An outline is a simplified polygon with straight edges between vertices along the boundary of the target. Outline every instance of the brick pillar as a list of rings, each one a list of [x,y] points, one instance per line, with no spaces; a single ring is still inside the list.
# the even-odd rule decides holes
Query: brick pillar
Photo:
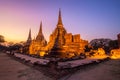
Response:
[[[118,39],[118,46],[120,49],[120,33],[117,35]]]

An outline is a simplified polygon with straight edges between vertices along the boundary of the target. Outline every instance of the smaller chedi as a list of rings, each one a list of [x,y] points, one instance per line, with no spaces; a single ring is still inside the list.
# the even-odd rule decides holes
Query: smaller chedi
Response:
[[[73,35],[72,33],[68,33],[64,27],[62,21],[61,11],[59,9],[58,22],[55,29],[50,36],[48,44],[44,37],[43,33],[42,32],[42,22],[41,22],[39,31],[37,37],[33,39],[30,43],[29,48],[29,54],[34,55],[38,55],[42,56],[47,55],[50,57],[56,57],[65,58],[65,57],[69,58],[75,56],[80,55],[80,53],[83,53],[86,45],[88,45],[88,41],[81,39],[80,34],[77,34]]]
[[[29,54],[29,49],[32,39],[31,34],[31,30],[30,28],[29,33],[27,40],[24,45],[22,49],[21,47],[21,51],[19,52]]]
[[[29,48],[29,54],[33,54],[37,55],[44,56],[45,52],[46,54],[45,46],[47,45],[47,41],[46,41],[42,32],[42,22],[41,22],[39,31],[37,37],[31,41]]]

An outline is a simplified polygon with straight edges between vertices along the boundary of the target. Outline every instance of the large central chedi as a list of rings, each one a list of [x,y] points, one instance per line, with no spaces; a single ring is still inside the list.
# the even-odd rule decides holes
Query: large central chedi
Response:
[[[42,56],[47,55],[51,57],[59,57],[63,58],[67,57],[67,58],[75,56],[80,55],[80,53],[83,53],[86,45],[88,44],[88,41],[84,40],[83,41],[80,37],[80,34],[71,35],[73,34],[71,33],[67,33],[67,32],[63,25],[62,20],[61,11],[59,10],[58,22],[55,29],[50,36],[48,44],[46,41],[42,32],[42,22],[41,22],[39,31],[37,37],[32,40],[29,47],[29,54],[39,55]]]

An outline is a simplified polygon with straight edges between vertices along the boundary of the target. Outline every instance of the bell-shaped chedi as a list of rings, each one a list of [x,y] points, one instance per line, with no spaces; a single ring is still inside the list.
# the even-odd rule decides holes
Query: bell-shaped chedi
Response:
[[[81,39],[80,38],[80,34],[71,35],[73,34],[71,33],[67,33],[67,32],[63,25],[62,20],[61,11],[59,8],[58,22],[54,31],[53,32],[50,36],[50,40],[47,46],[48,50],[49,50],[49,54],[52,56],[59,57],[69,57],[77,55],[81,52],[85,51],[84,50],[85,45],[89,44],[87,43],[89,42]]]
[[[46,46],[47,44],[47,42],[44,37],[42,30],[42,23],[41,21],[39,31],[37,36],[35,40],[37,42],[41,45],[39,46]]]
[[[64,27],[63,26],[62,22],[61,11],[59,9],[59,13],[57,26],[52,35],[56,36],[55,37],[54,41],[55,39],[54,43],[55,41],[54,47],[59,48],[60,48],[65,44],[65,40],[64,37],[67,32],[66,31]]]
[[[65,42],[65,41],[64,37],[67,32],[66,31],[63,25],[62,21],[61,10],[59,9],[58,22],[55,29],[51,35],[50,36],[50,40],[48,44],[49,49],[54,48],[52,47],[57,48],[61,48],[63,44],[64,46]]]
[[[46,41],[42,32],[42,21],[40,24],[40,28],[37,36],[36,39],[32,40],[31,44],[30,45],[29,50],[30,54],[34,54],[43,55],[45,54],[41,54],[42,50],[43,52],[46,45],[47,45],[47,41]]]
[[[29,47],[32,41],[31,34],[31,29],[29,29],[29,32],[27,40],[23,47],[22,49],[21,47],[21,53],[24,53],[29,54]]]
[[[44,40],[44,37],[42,31],[42,23],[41,21],[39,31],[37,36],[36,39],[36,40],[40,41]]]

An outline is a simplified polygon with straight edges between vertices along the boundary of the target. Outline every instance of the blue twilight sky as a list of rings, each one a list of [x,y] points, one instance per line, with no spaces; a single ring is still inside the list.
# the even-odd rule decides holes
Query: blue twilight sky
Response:
[[[43,26],[43,33],[47,41],[49,40],[49,36],[55,28],[58,20],[58,12],[59,8],[61,8],[62,14],[62,18],[64,26],[68,33],[79,34],[80,34],[82,39],[89,40],[89,41],[96,38],[104,38],[117,39],[117,34],[120,33],[120,0],[0,0],[0,34],[4,36],[7,41],[24,41],[26,40],[28,36],[28,32],[31,27],[32,33],[32,38],[36,37],[37,34],[39,30],[40,23],[42,20]]]

